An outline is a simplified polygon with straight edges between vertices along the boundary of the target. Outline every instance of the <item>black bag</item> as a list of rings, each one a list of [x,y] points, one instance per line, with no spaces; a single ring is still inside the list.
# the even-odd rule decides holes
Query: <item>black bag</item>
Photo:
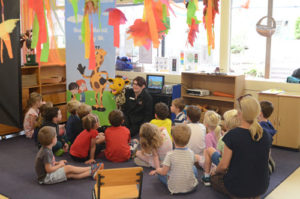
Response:
[[[295,70],[294,69],[292,76],[298,78],[300,78],[300,68],[299,68]]]

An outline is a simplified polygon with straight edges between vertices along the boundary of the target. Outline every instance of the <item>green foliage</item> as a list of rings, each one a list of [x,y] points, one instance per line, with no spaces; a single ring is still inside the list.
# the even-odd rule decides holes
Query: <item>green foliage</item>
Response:
[[[295,39],[300,39],[300,17],[298,17],[296,21],[295,28]]]

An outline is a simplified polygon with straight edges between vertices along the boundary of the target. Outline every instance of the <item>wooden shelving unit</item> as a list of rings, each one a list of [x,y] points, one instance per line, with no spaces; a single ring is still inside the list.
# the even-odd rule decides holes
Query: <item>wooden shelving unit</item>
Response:
[[[40,93],[43,97],[43,101],[51,101],[55,106],[59,107],[62,113],[62,122],[65,122],[67,120],[66,101],[66,69],[65,65],[45,64],[47,65],[35,66],[25,66],[21,67],[22,73],[22,102],[23,112],[27,104],[27,101],[31,92],[36,92]],[[53,77],[61,77],[61,81],[60,79],[59,82],[49,82],[49,77],[50,79]]]
[[[181,94],[187,105],[188,104],[198,104],[202,106],[205,105],[211,106],[218,107],[220,115],[226,111],[235,108],[237,104],[237,100],[236,99],[244,93],[245,75],[220,75],[216,74],[196,73],[183,72],[181,75]],[[205,89],[210,91],[211,93],[217,91],[233,95],[235,98],[216,96],[211,95],[207,96],[196,96],[187,94],[187,89]]]

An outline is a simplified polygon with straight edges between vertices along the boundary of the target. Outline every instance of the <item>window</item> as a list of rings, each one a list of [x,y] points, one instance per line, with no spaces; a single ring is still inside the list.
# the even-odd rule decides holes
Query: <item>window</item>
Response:
[[[300,47],[300,42],[299,37],[297,40],[295,33],[297,20],[300,16],[299,10],[300,8],[300,2],[296,0],[281,0],[271,1],[272,16],[276,22],[276,30],[271,39],[271,48],[266,48],[266,37],[260,36],[256,31],[256,24],[260,19],[268,14],[268,1],[255,0],[251,0],[248,9],[243,8],[243,4],[248,1],[244,0],[236,0],[232,2],[231,51],[231,70],[248,75],[258,77],[265,77],[266,59],[266,52],[270,51],[270,78],[285,81],[287,77],[291,75],[293,70],[300,68],[300,59],[299,55]],[[266,24],[265,20],[262,24]]]
[[[219,43],[220,33],[219,29],[220,25],[220,16],[216,14],[215,25],[215,49],[211,51],[211,56],[208,55],[206,33],[203,23],[199,23],[199,32],[192,48],[187,42],[188,30],[188,26],[186,22],[186,11],[184,3],[177,3],[176,6],[172,5],[171,6],[175,13],[176,17],[170,11],[170,19],[171,27],[163,42],[161,41],[160,47],[157,49],[151,49],[150,53],[152,56],[152,64],[145,64],[141,63],[141,56],[139,47],[133,47],[133,39],[127,40],[128,36],[126,33],[128,27],[132,25],[137,18],[141,18],[143,13],[143,5],[133,5],[121,6],[117,7],[125,14],[127,20],[126,24],[120,26],[120,47],[115,54],[118,56],[126,56],[130,58],[139,66],[143,66],[145,72],[171,72],[172,59],[176,59],[177,72],[186,71],[203,71],[212,72],[219,64]],[[199,2],[199,11],[197,11],[197,18],[202,21],[203,17],[203,6],[202,2]],[[163,68],[156,64],[160,60],[162,59],[162,49],[164,50],[165,63],[169,66]],[[180,63],[181,55],[182,53],[184,57],[184,64]]]

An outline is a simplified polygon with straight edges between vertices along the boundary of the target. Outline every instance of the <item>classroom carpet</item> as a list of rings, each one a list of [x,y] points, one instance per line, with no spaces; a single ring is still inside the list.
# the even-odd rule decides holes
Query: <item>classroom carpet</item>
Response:
[[[300,197],[300,167],[295,171],[285,180],[269,194],[266,198],[267,199],[281,199],[285,198],[294,199],[299,199]]]
[[[87,199],[92,198],[92,189],[95,183],[95,181],[89,178],[78,180],[68,180],[67,182],[51,185],[39,185],[37,182],[34,166],[35,157],[38,150],[33,141],[25,138],[23,135],[5,140],[0,140],[0,193],[12,199],[64,199]],[[205,187],[201,182],[202,170],[198,170],[199,174],[199,185],[196,191],[190,194],[184,195],[170,195],[166,187],[162,185],[156,176],[150,176],[149,173],[151,169],[145,167],[144,172],[142,195],[142,199],[168,199],[172,198],[181,199],[203,198],[208,199],[223,199],[228,198],[215,191],[210,187]],[[275,172],[271,175],[269,188],[262,198],[266,196],[300,166],[300,152],[298,152],[272,147],[272,156],[276,163],[276,167]],[[135,166],[132,160],[122,163],[112,163],[98,158],[97,161],[103,161],[105,165],[105,168],[118,168],[131,167]],[[57,160],[66,159],[70,165],[85,166],[81,163],[77,163],[72,160],[68,154],[65,154],[61,157],[55,159]],[[290,199],[288,190],[286,198]]]

